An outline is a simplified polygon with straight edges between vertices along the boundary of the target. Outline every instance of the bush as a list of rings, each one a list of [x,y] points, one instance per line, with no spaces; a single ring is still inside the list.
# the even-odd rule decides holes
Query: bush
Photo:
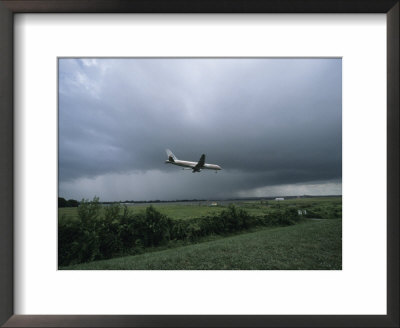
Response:
[[[310,218],[328,219],[341,218],[342,216],[342,210],[340,205],[339,207],[333,206],[316,206],[318,207],[308,208],[306,209],[307,213],[305,217]]]
[[[66,265],[91,261],[98,258],[99,252],[99,239],[97,234],[95,231],[91,231],[82,226],[81,222],[77,220],[60,220],[58,228],[59,233],[58,236],[58,257],[59,265]]]
[[[259,220],[261,224],[261,225],[268,226],[283,226],[292,225],[300,221],[300,217],[297,210],[297,209],[293,207],[288,207],[290,208],[280,209],[276,209],[272,212],[266,215],[261,219],[260,217]]]
[[[281,223],[283,225],[292,225],[300,221],[300,217],[297,209],[293,207],[291,207],[284,210]]]
[[[98,226],[97,233],[98,238],[99,236],[99,247],[98,254],[99,252],[99,257],[104,258],[109,258],[120,253],[124,250],[122,238],[120,236],[120,227],[121,229],[120,223],[118,219],[110,220],[110,218],[104,218]]]
[[[147,207],[144,212],[137,214],[131,214],[126,206],[122,207],[117,203],[104,208],[104,216],[101,216],[101,206],[98,198],[94,197],[92,201],[82,200],[78,209],[78,219],[72,220],[60,217],[58,230],[59,264],[61,266],[108,258],[125,253],[135,254],[142,252],[146,248],[168,243],[170,239],[194,242],[204,236],[215,234],[223,234],[232,233],[258,226],[290,225],[298,222],[299,218],[297,208],[277,209],[263,217],[254,217],[244,210],[233,205],[216,215],[210,215],[203,217],[184,220],[172,220],[158,211],[152,206]]]
[[[104,209],[104,216],[107,221],[111,221],[119,217],[119,213],[120,213],[122,208],[120,204],[112,204],[108,206],[105,206]]]
[[[142,234],[144,238],[144,246],[156,246],[170,239],[170,235],[169,230],[170,225],[169,218],[159,212],[152,206],[146,208],[144,219],[141,222]]]
[[[170,235],[171,239],[178,240],[183,240],[187,238],[188,231],[188,227],[190,223],[191,220],[176,220],[172,225],[170,229]]]
[[[79,207],[78,208],[78,216],[81,221],[84,225],[92,225],[96,223],[96,219],[98,218],[100,214],[101,206],[99,203],[99,198],[94,196],[93,201],[90,201],[83,199],[82,200]]]
[[[74,221],[63,219],[59,220],[58,229],[58,262],[60,266],[76,263],[80,263],[81,257],[79,253],[80,249],[81,231],[80,226],[78,221]]]

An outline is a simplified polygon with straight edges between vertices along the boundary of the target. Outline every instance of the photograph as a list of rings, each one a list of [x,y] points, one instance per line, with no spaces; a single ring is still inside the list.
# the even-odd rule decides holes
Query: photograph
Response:
[[[342,270],[342,59],[338,57],[112,57],[58,57],[58,232],[58,270]]]

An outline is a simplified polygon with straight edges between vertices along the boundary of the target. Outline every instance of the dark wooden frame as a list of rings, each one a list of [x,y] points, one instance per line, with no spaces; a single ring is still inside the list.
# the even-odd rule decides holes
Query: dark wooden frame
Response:
[[[0,323],[7,327],[201,327],[353,327],[399,327],[399,158],[399,0],[79,0],[30,0],[26,1],[12,0],[0,0],[0,156]],[[13,13],[62,13],[386,13],[387,19],[387,196],[387,315],[346,315],[327,315],[277,316],[273,315],[237,316],[215,315],[211,316],[165,315],[100,316],[74,315],[14,315],[13,306],[13,140]]]

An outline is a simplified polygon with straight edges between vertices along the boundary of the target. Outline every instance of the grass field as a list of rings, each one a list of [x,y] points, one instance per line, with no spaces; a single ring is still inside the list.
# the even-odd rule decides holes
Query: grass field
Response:
[[[214,207],[203,205],[184,205],[171,203],[169,204],[152,204],[156,209],[169,217],[176,219],[186,219],[196,217],[204,216],[210,214],[215,214],[220,212],[225,208],[220,206]],[[78,216],[77,208],[59,208],[59,216],[65,215],[65,216],[70,218],[74,218]],[[135,213],[144,212],[147,207],[151,205],[147,204],[144,204],[142,205],[128,206],[128,208],[131,213]]]
[[[330,220],[309,220],[293,226],[273,228],[262,228],[257,231],[211,241],[133,256],[124,257],[81,264],[59,268],[66,270],[169,270],[294,270],[340,270],[342,266],[342,228],[341,219],[334,219]]]
[[[341,197],[314,197],[312,198],[299,198],[289,199],[282,201],[269,200],[267,201],[256,200],[252,201],[235,201],[234,204],[246,210],[250,215],[263,215],[268,213],[272,208],[289,206],[295,206],[299,208],[317,206],[321,207],[328,206],[341,206]],[[224,202],[223,205],[213,206],[199,202],[198,204],[194,203],[184,204],[168,203],[152,204],[157,210],[171,218],[176,219],[187,219],[191,218],[217,214],[224,210],[228,206]],[[78,218],[78,213],[77,208],[59,208],[59,217],[74,218]],[[141,204],[140,205],[128,206],[129,212],[134,213],[143,212],[150,204]]]

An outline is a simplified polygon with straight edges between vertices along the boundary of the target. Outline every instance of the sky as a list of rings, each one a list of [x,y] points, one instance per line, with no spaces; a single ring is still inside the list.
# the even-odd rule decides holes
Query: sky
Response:
[[[339,58],[280,59],[271,58],[60,58],[58,64],[58,154],[59,196],[68,199],[91,199],[97,195],[101,201],[207,199],[311,195],[342,195],[342,64]],[[166,163],[166,148],[170,148],[179,160],[199,161],[201,154],[206,154],[206,163],[217,164],[223,168],[218,173],[206,170],[196,173]]]

